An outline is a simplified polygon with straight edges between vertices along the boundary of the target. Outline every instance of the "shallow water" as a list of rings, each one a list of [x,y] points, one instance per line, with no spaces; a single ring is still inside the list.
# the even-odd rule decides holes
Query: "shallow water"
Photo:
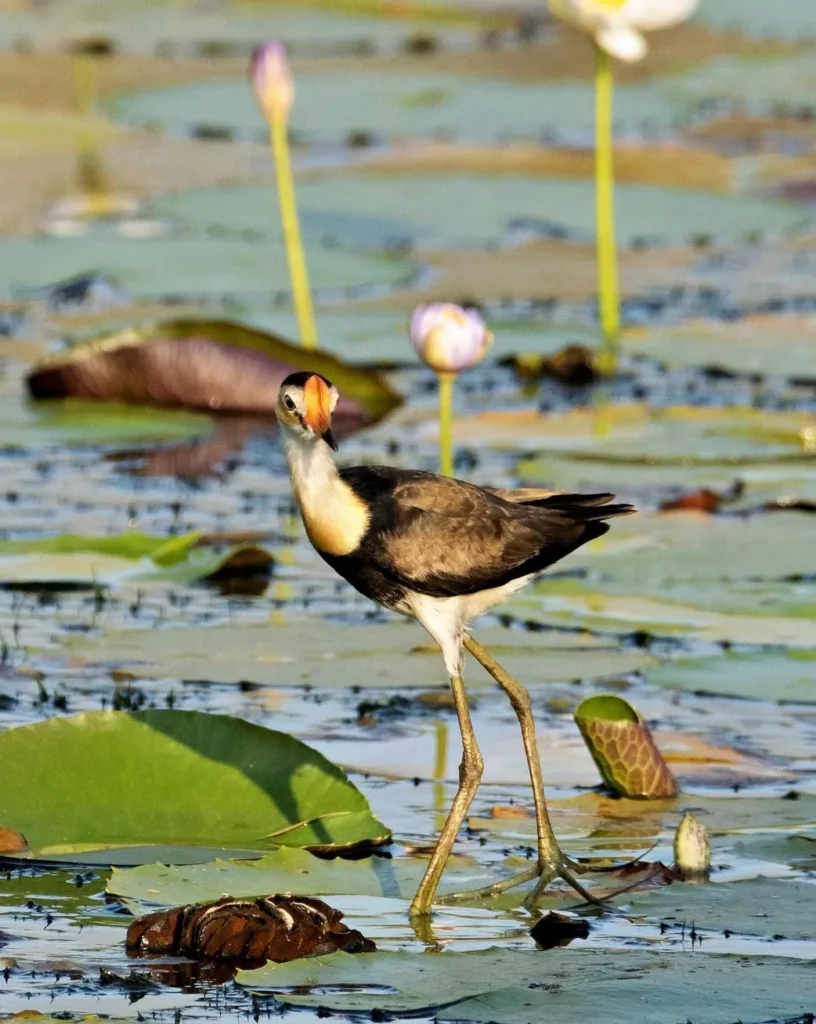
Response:
[[[283,34],[310,63],[298,99],[300,203],[324,347],[353,363],[382,366],[406,402],[393,416],[344,440],[340,460],[436,468],[435,378],[415,365],[404,327],[414,302],[439,297],[478,301],[498,339],[490,361],[460,378],[456,394],[456,473],[477,483],[614,491],[641,509],[484,621],[477,634],[531,690],[554,827],[571,857],[672,862],[672,836],[684,809],[692,809],[713,834],[711,885],[640,886],[597,915],[556,885],[541,904],[586,916],[590,935],[541,958],[537,987],[565,978],[551,1012],[592,1019],[598,997],[580,981],[617,965],[615,1011],[638,1020],[641,994],[665,990],[678,1018],[709,1022],[698,1002],[684,1012],[683,990],[721,990],[722,974],[740,965],[746,998],[727,1019],[780,1020],[810,1009],[816,902],[816,570],[811,542],[816,408],[812,205],[779,201],[784,184],[812,176],[808,118],[780,108],[798,102],[812,69],[805,5],[710,2],[700,17],[754,34],[799,38],[802,51],[750,62],[727,53],[687,72],[620,86],[618,138],[654,147],[619,188],[626,332],[619,376],[578,390],[497,363],[516,353],[549,354],[568,342],[596,344],[590,181],[496,161],[515,158],[509,137],[586,145],[591,114],[589,80],[525,82],[427,73],[416,54],[410,71],[370,73],[361,51],[339,73],[336,60],[362,41],[379,56],[404,52],[411,37],[431,32],[442,52],[471,51],[518,46],[518,28],[469,16],[463,23],[305,11],[157,10],[148,33],[136,34],[132,9],[93,13],[126,53],[145,53],[169,43],[179,59],[218,39],[241,56],[261,32]],[[59,182],[29,183],[42,197],[28,232],[0,240],[3,333],[0,349],[0,542],[80,535],[257,534],[276,559],[271,578],[202,584],[117,555],[0,552],[0,730],[99,708],[175,708],[233,715],[294,734],[343,767],[396,837],[383,864],[405,890],[331,892],[328,899],[385,952],[532,951],[532,914],[515,891],[489,902],[440,907],[431,930],[417,935],[408,922],[407,897],[455,790],[460,747],[440,660],[419,628],[380,612],[338,580],[308,547],[295,516],[282,455],[268,423],[227,421],[198,413],[31,404],[22,397],[29,365],[90,330],[189,309],[295,335],[266,150],[231,138],[193,143],[171,189],[145,170],[202,122],[257,140],[263,127],[234,68],[215,64],[179,84],[136,77],[130,90],[101,97],[131,150],[128,160],[106,143],[98,155],[110,190],[133,198],[131,211],[87,219],[53,203],[71,193],[81,132],[55,151],[67,168]],[[110,854],[47,870],[11,862],[0,866],[0,1010],[179,1021],[322,1015],[211,977],[125,957],[123,937],[131,912],[152,906],[140,874],[125,876],[140,895],[106,902]],[[486,770],[449,882],[464,889],[524,869],[534,854],[535,831],[516,721],[504,698],[474,665],[468,674]],[[585,696],[620,692],[644,714],[682,787],[677,800],[656,803],[606,798],[571,713]],[[50,8],[1,16],[39,51],[64,41],[68,23]],[[704,486],[732,496],[715,516],[658,512],[663,501]],[[117,287],[68,302],[36,287],[89,271],[102,271]],[[714,156],[726,162],[716,185],[682,193],[676,165]],[[520,997],[518,988],[464,1003],[469,1020],[504,1019]],[[442,129],[451,129],[450,166],[410,168]],[[438,991],[410,1019],[458,1020]],[[671,181],[655,184],[652,164],[676,146]],[[591,883],[602,892],[632,881],[596,874]],[[751,130],[734,145],[729,118],[745,117]],[[456,145],[461,139],[495,144],[485,157]],[[27,113],[45,165],[37,112]],[[129,980],[101,984],[100,966]],[[155,120],[153,136],[130,126]],[[526,27],[536,41],[554,30]]]

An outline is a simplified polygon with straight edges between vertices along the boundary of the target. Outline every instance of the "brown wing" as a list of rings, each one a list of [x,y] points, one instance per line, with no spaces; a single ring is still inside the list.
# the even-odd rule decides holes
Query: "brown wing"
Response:
[[[595,507],[599,500],[609,500],[609,496],[549,495],[543,498],[537,489],[529,496],[536,504],[505,500],[499,493],[431,474],[378,470],[369,470],[367,476],[378,474],[391,485],[369,492],[373,528],[364,542],[365,556],[396,582],[432,596],[449,596],[472,593],[500,585],[543,568],[609,528],[600,520],[632,511],[630,506]]]

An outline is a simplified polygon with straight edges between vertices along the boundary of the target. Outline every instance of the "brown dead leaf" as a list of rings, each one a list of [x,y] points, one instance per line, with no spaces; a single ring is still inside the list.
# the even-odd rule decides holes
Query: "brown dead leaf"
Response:
[[[138,918],[128,929],[126,944],[130,955],[180,955],[208,961],[226,961],[257,967],[267,961],[285,962],[304,957],[322,955],[341,950],[351,953],[373,951],[376,947],[358,931],[349,929],[341,920],[342,914],[317,898],[271,895],[253,900],[236,900],[226,895],[214,903],[177,907]]]
[[[25,852],[29,849],[27,841],[23,834],[15,830],[8,828],[0,827],[0,854],[15,853]]]
[[[518,805],[496,805],[491,808],[490,814],[492,819],[528,819],[532,816],[525,808]]]

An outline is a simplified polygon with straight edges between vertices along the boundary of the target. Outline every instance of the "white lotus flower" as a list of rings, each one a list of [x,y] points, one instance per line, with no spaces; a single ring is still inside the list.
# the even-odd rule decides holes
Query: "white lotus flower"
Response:
[[[557,16],[583,30],[592,33],[599,47],[612,56],[625,61],[632,62],[642,59],[647,49],[643,32],[667,28],[685,21],[692,16],[699,4],[699,0],[549,0],[550,9]]]
[[[413,347],[426,364],[439,373],[456,374],[477,364],[485,356],[493,341],[493,337],[480,314],[475,309],[465,309],[452,303],[437,302],[416,307],[410,320],[409,335]]]

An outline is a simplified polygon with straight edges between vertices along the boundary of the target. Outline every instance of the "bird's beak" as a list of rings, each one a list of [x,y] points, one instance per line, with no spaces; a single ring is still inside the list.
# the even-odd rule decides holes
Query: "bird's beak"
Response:
[[[321,377],[313,375],[307,381],[304,387],[304,392],[306,409],[304,420],[314,433],[322,438],[333,450],[337,451],[338,446],[335,438],[331,430],[331,391]]]

